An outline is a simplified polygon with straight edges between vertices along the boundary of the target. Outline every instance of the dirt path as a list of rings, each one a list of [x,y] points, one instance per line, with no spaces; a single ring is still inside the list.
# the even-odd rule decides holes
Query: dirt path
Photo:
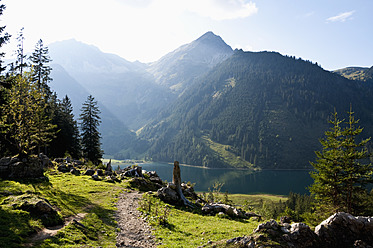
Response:
[[[156,247],[155,242],[155,238],[151,233],[151,229],[145,220],[141,219],[141,213],[137,209],[139,199],[143,196],[138,192],[129,192],[122,193],[119,197],[117,205],[117,214],[116,219],[119,227],[121,231],[117,236],[117,247],[140,248],[151,248]]]

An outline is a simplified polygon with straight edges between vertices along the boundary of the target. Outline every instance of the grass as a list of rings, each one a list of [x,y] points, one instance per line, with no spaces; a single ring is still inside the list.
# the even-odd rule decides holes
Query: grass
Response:
[[[228,150],[232,147],[228,145],[224,145],[213,141],[209,138],[207,136],[203,136],[202,138],[207,145],[215,152],[216,152],[219,157],[223,158],[224,162],[227,164],[231,165],[232,167],[246,169],[254,169],[254,165],[236,155]]]
[[[153,196],[143,195],[147,202],[152,202],[153,207],[148,219],[154,225],[154,233],[158,240],[159,247],[196,247],[206,245],[211,241],[211,246],[216,245],[219,247],[225,247],[225,240],[237,237],[249,235],[261,222],[251,219],[233,219],[226,216],[223,217],[202,215],[200,210],[187,210],[184,208],[169,206]],[[283,196],[267,195],[255,195],[229,194],[228,197],[232,204],[242,206],[248,203],[254,207],[260,207],[261,201],[270,202],[276,202],[287,199]],[[155,215],[161,216],[166,205],[170,210],[167,217],[167,224],[159,225],[156,220]],[[143,212],[149,214],[148,207],[144,207]],[[220,194],[216,197],[222,198],[224,194]]]
[[[152,209],[152,214],[148,216],[148,220],[154,220],[154,216],[157,212],[162,214],[162,209],[167,206],[170,211],[168,214],[166,224],[160,225],[154,221],[149,221],[153,224],[154,230],[153,234],[157,237],[158,247],[196,247],[208,244],[209,241],[214,242],[235,237],[247,235],[253,231],[258,226],[259,222],[251,220],[236,219],[232,219],[226,216],[223,218],[215,216],[210,216],[202,215],[201,210],[194,210],[171,206],[165,204],[158,199],[152,196],[146,196],[146,198],[152,197],[151,201],[153,205]],[[143,212],[145,212],[149,214],[148,210]]]
[[[125,183],[117,184],[109,183],[102,181],[94,181],[88,176],[74,176],[69,173],[63,174],[51,170],[47,175],[50,181],[19,181],[21,182],[2,180],[0,182],[0,227],[0,243],[5,247],[18,247],[27,242],[30,235],[43,228],[42,222],[25,211],[13,209],[11,205],[5,203],[10,194],[19,195],[25,194],[38,196],[47,199],[50,203],[58,208],[62,217],[66,217],[75,215],[79,213],[87,213],[85,218],[80,222],[87,228],[82,228],[76,225],[70,224],[59,232],[57,235],[33,246],[34,247],[89,247],[94,246],[115,247],[115,233],[117,230],[116,223],[113,218],[113,214],[116,209],[115,203],[118,195],[126,185]]]
[[[80,222],[84,227],[72,223],[63,228],[54,236],[32,246],[41,248],[52,247],[115,247],[116,241],[117,224],[113,217],[116,210],[116,204],[117,196],[130,185],[127,180],[120,183],[110,183],[103,181],[94,181],[88,176],[75,176],[68,173],[63,174],[55,171],[50,171],[46,173],[50,181],[14,181],[0,180],[0,247],[19,247],[27,243],[30,235],[43,228],[43,223],[28,212],[14,209],[11,204],[6,204],[12,196],[33,195],[47,199],[50,203],[58,208],[59,212],[64,218],[81,213],[87,213]],[[160,247],[195,247],[206,245],[210,241],[216,242],[240,236],[249,235],[257,226],[259,222],[255,220],[248,220],[232,219],[226,216],[222,217],[202,215],[200,210],[188,210],[178,207],[168,206],[167,216],[164,216],[162,224],[157,223],[149,216],[148,221],[154,225],[154,234]],[[255,208],[261,205],[261,201],[274,202],[287,199],[281,196],[229,194],[229,198],[235,206],[249,206]],[[158,210],[158,214],[162,214],[166,204],[151,195],[153,203]]]

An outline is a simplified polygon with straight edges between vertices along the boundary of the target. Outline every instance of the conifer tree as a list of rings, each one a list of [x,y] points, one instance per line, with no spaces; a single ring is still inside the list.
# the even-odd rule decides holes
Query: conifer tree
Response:
[[[15,83],[9,92],[9,104],[2,106],[3,115],[0,121],[1,130],[9,135],[9,142],[16,148],[19,155],[23,156],[31,154],[34,149],[37,148],[40,153],[40,147],[50,142],[54,134],[54,130],[55,126],[50,123],[50,119],[45,116],[45,111],[46,105],[44,99],[45,95],[40,91],[36,85],[32,83],[30,73],[25,73],[23,77],[20,75],[16,76]]]
[[[0,26],[0,48],[9,41],[10,37],[11,36],[7,33],[2,34],[5,30],[6,26]],[[5,62],[1,59],[5,56],[5,53],[2,51],[0,51],[0,75],[5,69],[4,65],[3,67],[3,62]],[[6,6],[3,4],[1,4],[0,7],[0,16],[2,15],[4,10],[5,10]],[[2,79],[1,81],[3,81]]]
[[[333,119],[329,121],[332,126],[329,131],[325,131],[326,138],[319,140],[323,147],[322,151],[316,151],[317,159],[315,163],[311,163],[315,170],[311,175],[315,181],[310,188],[311,193],[315,195],[319,207],[325,207],[334,211],[344,211],[353,214],[357,213],[362,206],[362,202],[357,199],[366,192],[365,186],[372,181],[372,165],[369,163],[361,163],[362,160],[367,159],[369,155],[365,147],[371,138],[365,139],[360,142],[355,141],[357,137],[364,130],[356,126],[359,120],[355,120],[352,110],[348,111],[349,117],[348,121],[339,120],[336,111],[333,115]],[[340,127],[343,122],[347,126],[344,128]]]
[[[103,152],[100,147],[101,145],[100,141],[101,135],[98,129],[100,122],[100,111],[97,105],[97,101],[95,101],[93,96],[89,95],[86,100],[82,107],[80,117],[80,122],[82,142],[82,149],[84,158],[88,159],[95,164],[99,164],[101,157],[102,159]]]
[[[51,142],[51,155],[55,157],[60,157],[65,156],[66,153],[70,154],[74,158],[80,158],[81,154],[81,149],[79,135],[79,131],[78,127],[77,122],[74,118],[73,110],[70,99],[67,95],[61,100],[56,100],[56,104],[53,108],[53,117],[52,122],[57,125],[58,132],[55,139]],[[51,99],[58,98],[54,94]]]
[[[25,39],[23,34],[24,28],[21,28],[21,29],[18,34],[17,39],[18,45],[17,43],[16,58],[15,65],[11,64],[11,71],[15,74],[23,75],[23,68],[27,67],[26,59],[26,55],[24,53],[24,39]]]
[[[37,84],[40,89],[44,89],[48,98],[51,94],[51,90],[48,84],[52,79],[50,75],[52,68],[48,65],[51,61],[49,54],[49,52],[48,47],[47,47],[43,45],[43,41],[40,39],[37,43],[35,47],[35,49],[31,56],[29,58],[30,62],[31,60],[32,72],[32,80]]]

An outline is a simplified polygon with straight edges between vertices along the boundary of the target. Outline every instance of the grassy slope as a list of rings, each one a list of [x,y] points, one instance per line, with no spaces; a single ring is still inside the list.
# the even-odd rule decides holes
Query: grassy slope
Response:
[[[2,203],[7,196],[3,192],[10,192],[17,195],[26,193],[38,195],[47,199],[60,210],[63,217],[67,217],[79,213],[89,213],[80,222],[87,227],[83,228],[70,223],[55,236],[35,245],[34,247],[115,247],[115,233],[117,229],[113,216],[117,197],[119,193],[128,187],[127,180],[120,183],[110,183],[102,181],[95,181],[86,176],[74,176],[68,173],[64,174],[53,171],[48,173],[49,182],[26,182],[0,181],[0,243],[6,247],[18,247],[27,242],[27,237],[39,229],[43,228],[42,224],[23,210],[15,210],[10,206]],[[199,212],[186,211],[179,208],[172,207],[168,221],[169,225],[165,227],[160,225],[154,225],[154,233],[162,247],[195,247],[205,244],[210,240],[216,241],[250,234],[259,223],[252,220],[235,220],[210,216],[204,216]],[[271,201],[277,201],[284,198],[274,196],[248,195],[229,195],[229,199],[240,206],[246,203],[257,205],[260,199]],[[155,199],[160,210],[166,204]]]
[[[58,233],[55,237],[46,240],[41,244],[34,247],[86,247],[92,246],[115,247],[115,241],[116,223],[112,217],[115,210],[116,197],[122,189],[121,185],[108,183],[101,181],[95,181],[86,176],[74,176],[70,174],[62,174],[53,172],[48,175],[50,182],[28,182],[0,181],[0,192],[10,192],[18,195],[27,193],[37,195],[47,199],[50,203],[58,208],[63,217],[67,217],[80,213],[88,213],[81,223],[88,228],[83,229],[71,224]],[[27,237],[39,229],[43,228],[40,222],[31,216],[28,212],[20,210],[15,210],[10,206],[5,204],[1,204],[0,221],[1,230],[0,243],[7,247],[18,247],[23,243],[27,242]],[[1,203],[7,197],[2,194],[0,200]]]
[[[228,148],[230,148],[230,146],[217,143],[213,141],[209,138],[207,136],[203,136],[202,138],[204,142],[208,145],[208,147],[218,154],[218,156],[223,158],[225,163],[230,165],[235,168],[246,168],[244,169],[252,168],[255,166],[229,151],[228,152]]]

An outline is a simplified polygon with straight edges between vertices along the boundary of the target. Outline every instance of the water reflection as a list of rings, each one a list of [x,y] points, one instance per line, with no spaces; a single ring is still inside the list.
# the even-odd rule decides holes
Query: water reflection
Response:
[[[260,193],[275,194],[288,195],[289,192],[304,194],[308,193],[307,187],[313,183],[308,171],[292,171],[288,170],[282,171],[267,170],[259,172],[254,172],[243,170],[221,169],[208,169],[186,166],[180,166],[182,181],[196,183],[195,188],[196,191],[206,191],[213,186],[216,181],[223,183],[222,192],[228,191],[230,193]],[[146,170],[155,170],[163,180],[172,181],[172,175],[173,165],[164,163],[151,163],[147,164],[140,164]]]

